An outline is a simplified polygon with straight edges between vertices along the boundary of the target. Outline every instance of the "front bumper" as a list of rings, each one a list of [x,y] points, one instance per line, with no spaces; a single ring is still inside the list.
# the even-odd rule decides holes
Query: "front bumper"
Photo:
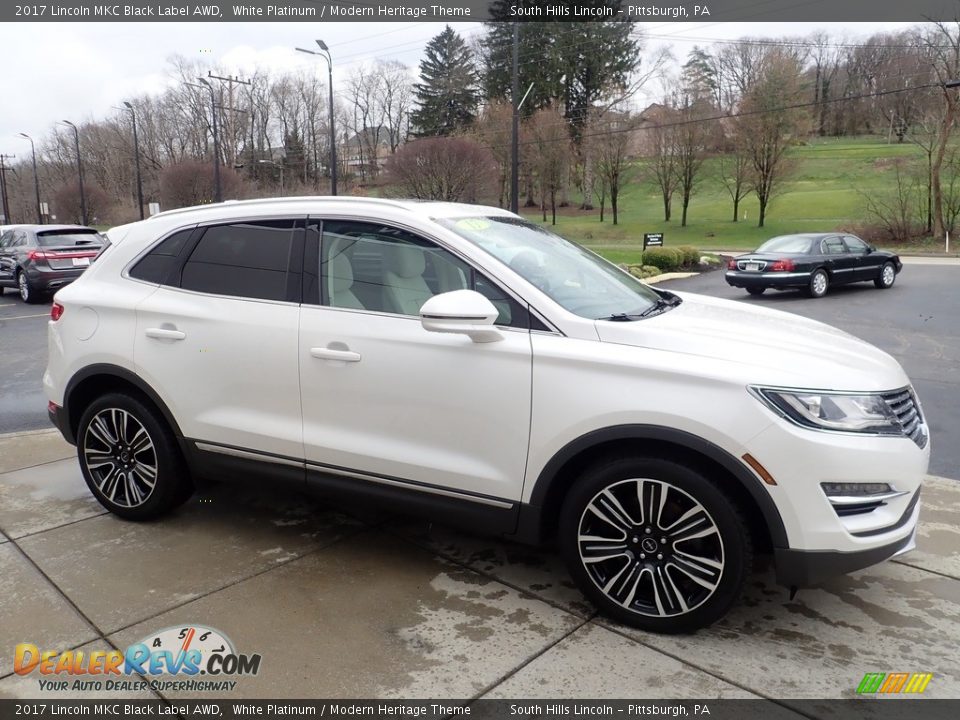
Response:
[[[826,551],[809,551],[794,549],[775,549],[774,554],[776,569],[776,579],[779,584],[789,587],[808,587],[816,585],[831,577],[866,568],[916,548],[916,529],[914,520],[914,528],[910,534],[891,543],[870,549],[850,552]],[[914,514],[919,513],[919,508],[915,508]]]
[[[809,283],[811,272],[750,272],[735,270],[728,270],[725,276],[726,282],[733,287],[748,288],[804,287]]]

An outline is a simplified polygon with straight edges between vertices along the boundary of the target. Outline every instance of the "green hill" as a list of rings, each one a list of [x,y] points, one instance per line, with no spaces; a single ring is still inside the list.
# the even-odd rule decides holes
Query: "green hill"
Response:
[[[768,209],[766,227],[757,229],[758,208],[755,196],[751,194],[740,203],[740,222],[732,222],[732,205],[729,196],[717,176],[719,163],[715,158],[705,163],[697,190],[691,201],[687,227],[681,229],[679,192],[674,198],[673,219],[668,223],[663,222],[662,201],[654,185],[634,179],[622,194],[619,225],[612,225],[608,206],[605,222],[599,223],[599,211],[585,212],[565,207],[558,215],[555,230],[565,237],[580,242],[617,262],[637,262],[644,232],[664,232],[666,245],[688,244],[707,249],[752,249],[771,236],[793,232],[826,231],[867,222],[863,193],[888,193],[893,187],[894,159],[911,157],[921,164],[925,162],[921,149],[915,145],[891,143],[873,137],[858,139],[819,139],[790,150],[792,170]],[[931,242],[917,249],[942,250],[942,244]],[[540,222],[541,214],[527,210],[523,214]]]

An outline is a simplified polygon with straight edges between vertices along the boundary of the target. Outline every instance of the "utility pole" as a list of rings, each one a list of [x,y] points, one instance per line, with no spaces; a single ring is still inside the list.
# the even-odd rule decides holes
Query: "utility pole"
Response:
[[[130,102],[124,101],[123,104],[131,115],[133,138],[135,163],[137,194],[140,220],[144,220],[144,208],[142,182],[137,124],[136,110]]]
[[[239,85],[252,86],[252,82],[240,78],[236,76],[218,76],[208,71],[208,79],[215,79],[227,84],[227,89],[228,97],[227,104],[224,108],[235,112],[238,110],[233,107],[234,103],[234,85]],[[224,145],[221,137],[221,145],[224,156],[224,163],[229,167],[236,165],[236,158],[233,152],[233,142],[236,135],[236,127],[233,114],[227,114],[226,118],[228,126],[227,131],[227,136],[230,140],[229,144]]]
[[[15,155],[4,154],[0,154],[0,196],[2,196],[2,205],[4,217],[4,224],[11,224],[6,177],[6,170],[5,161],[9,159],[15,159]]]
[[[512,59],[512,123],[511,146],[511,180],[510,211],[518,214],[519,206],[519,116],[520,110],[519,89],[519,23],[514,21],[513,26]]]
[[[79,186],[81,209],[81,224],[88,225],[88,219],[87,206],[84,186],[82,160],[80,150],[79,132],[77,126],[73,123],[67,120],[62,120],[61,123],[71,128],[74,134],[78,172]]]

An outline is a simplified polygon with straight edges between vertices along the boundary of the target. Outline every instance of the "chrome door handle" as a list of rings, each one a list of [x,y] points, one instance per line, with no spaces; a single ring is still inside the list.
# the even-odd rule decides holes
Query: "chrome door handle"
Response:
[[[334,349],[326,347],[315,347],[310,349],[311,356],[318,359],[331,360],[346,362],[358,362],[362,359],[360,353],[348,350],[338,349]]]
[[[177,341],[185,339],[186,336],[184,332],[178,330],[165,328],[148,328],[145,332],[146,336],[151,338],[165,340]]]

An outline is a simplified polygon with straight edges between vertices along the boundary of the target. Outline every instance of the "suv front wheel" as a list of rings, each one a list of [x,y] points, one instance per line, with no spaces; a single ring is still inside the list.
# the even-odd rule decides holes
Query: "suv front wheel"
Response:
[[[607,617],[644,630],[665,633],[689,632],[705,626],[722,617],[738,598],[752,566],[752,547],[749,533],[738,507],[706,477],[686,466],[666,460],[642,457],[617,457],[595,466],[584,474],[566,497],[559,520],[560,547],[569,570],[581,590]]]
[[[161,415],[137,397],[122,393],[112,393],[99,398],[86,409],[81,418],[77,433],[77,450],[83,476],[91,492],[106,509],[125,519],[140,520],[157,517],[183,503],[192,493],[192,483],[175,438]]]

